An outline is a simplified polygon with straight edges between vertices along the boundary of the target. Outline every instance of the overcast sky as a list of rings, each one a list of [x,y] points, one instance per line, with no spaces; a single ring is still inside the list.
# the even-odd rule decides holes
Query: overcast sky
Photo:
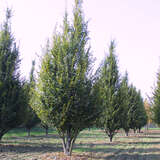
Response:
[[[145,99],[146,94],[151,95],[151,89],[156,81],[156,74],[158,70],[160,62],[160,0],[85,0],[83,6],[85,14],[85,19],[90,21],[88,27],[90,34],[91,41],[90,39],[93,55],[97,58],[96,65],[100,62],[108,51],[108,46],[111,39],[115,39],[117,43],[116,51],[119,61],[119,66],[122,74],[127,70],[129,74],[129,79],[137,88],[141,90],[143,96]],[[75,0],[0,0],[0,22],[2,22],[5,12],[7,6],[13,8],[12,29],[18,43],[19,42],[22,61],[22,69],[23,75],[28,77],[31,66],[31,61],[37,57],[35,53],[42,55],[42,47],[44,47],[47,39],[52,37],[55,26],[61,24],[66,6],[71,17],[74,1]]]

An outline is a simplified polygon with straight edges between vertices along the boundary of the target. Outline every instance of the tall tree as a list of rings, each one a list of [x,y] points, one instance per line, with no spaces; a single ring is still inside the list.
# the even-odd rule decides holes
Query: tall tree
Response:
[[[96,93],[93,87],[92,77],[91,73],[91,69],[93,60],[91,56],[90,49],[88,46],[88,37],[87,24],[84,20],[82,9],[82,0],[75,0],[75,6],[73,12],[73,23],[70,25],[68,21],[67,14],[66,12],[63,23],[63,29],[62,33],[58,33],[53,36],[53,40],[51,49],[46,53],[42,59],[38,80],[35,91],[35,103],[32,104],[33,109],[34,109],[39,117],[44,123],[48,125],[53,126],[57,129],[59,135],[62,140],[64,152],[67,155],[71,155],[72,151],[73,145],[79,133],[84,129],[93,125],[97,115],[96,98]]]
[[[120,121],[121,105],[119,100],[120,92],[120,84],[119,73],[118,68],[117,61],[114,51],[115,53],[115,42],[113,41],[112,40],[109,49],[109,54],[105,59],[101,67],[100,72],[100,79],[101,83],[100,88],[101,98],[103,101],[102,105],[103,109],[103,111],[102,115],[100,119],[100,124],[105,131],[108,136],[109,136],[111,142],[114,135],[115,135],[117,131],[120,127]]]
[[[16,45],[15,40],[11,32],[10,17],[11,19],[11,10],[7,8],[6,15],[6,19],[1,29],[0,34],[0,138],[1,140],[2,136],[10,130],[20,125],[24,122],[25,116],[25,109],[26,99],[24,89],[24,83],[22,83],[20,79],[19,68],[20,61],[19,56],[19,51],[17,46]]]
[[[137,104],[139,106],[137,120],[138,120],[136,128],[138,129],[139,133],[140,133],[141,128],[145,126],[147,123],[148,119],[146,111],[144,106],[144,102],[142,97],[140,91],[138,91],[138,95]]]
[[[153,120],[156,124],[160,125],[160,69],[159,72],[157,74],[157,82],[156,86],[154,90],[153,97]]]
[[[130,99],[130,108],[131,106],[130,113],[130,128],[134,130],[134,133],[138,128],[139,130],[139,132],[141,128],[147,124],[147,116],[144,106],[143,99],[139,90],[138,92],[135,87],[132,85],[131,84],[129,93]]]
[[[35,127],[39,122],[40,124],[40,120],[34,111],[31,107],[30,105],[31,103],[30,101],[32,100],[33,92],[33,91],[35,87],[35,79],[34,75],[35,65],[35,61],[32,61],[32,67],[31,69],[29,82],[26,82],[25,89],[26,89],[27,105],[28,103],[27,108],[26,115],[27,115],[26,119],[24,123],[24,127],[27,129],[28,135],[29,136],[30,136],[30,132],[33,127]]]
[[[120,87],[120,98],[122,110],[120,117],[121,117],[121,128],[123,128],[126,134],[127,137],[129,132],[130,126],[130,104],[129,89],[128,79],[128,75],[127,71],[125,75],[122,79],[122,81]]]

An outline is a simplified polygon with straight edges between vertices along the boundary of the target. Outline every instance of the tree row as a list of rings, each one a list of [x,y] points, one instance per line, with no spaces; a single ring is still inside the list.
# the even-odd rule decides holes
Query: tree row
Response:
[[[63,148],[66,155],[71,155],[74,143],[77,137],[82,130],[95,126],[104,130],[109,137],[111,141],[120,128],[125,130],[127,136],[130,129],[139,130],[147,123],[147,117],[142,97],[140,91],[138,91],[134,85],[128,82],[128,74],[121,76],[119,72],[117,57],[115,53],[115,42],[111,40],[108,53],[94,74],[93,72],[94,60],[89,43],[88,24],[85,20],[81,0],[75,0],[75,5],[73,11],[73,20],[69,21],[67,11],[65,14],[61,31],[56,31],[51,41],[46,46],[45,52],[41,58],[40,67],[35,77],[34,70],[35,62],[33,61],[30,77],[28,81],[21,78],[19,68],[20,63],[19,54],[19,50],[17,46],[13,34],[12,36],[10,21],[11,15],[11,11],[8,9],[6,13],[6,19],[2,27],[0,34],[0,138],[10,130],[20,125],[30,129],[36,124],[41,121],[43,125],[56,128],[60,138],[62,139]]]

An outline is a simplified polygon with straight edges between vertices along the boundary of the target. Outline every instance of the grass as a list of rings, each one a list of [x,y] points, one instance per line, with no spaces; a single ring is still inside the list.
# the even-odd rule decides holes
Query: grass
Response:
[[[82,132],[78,137],[75,145],[73,151],[73,156],[80,157],[79,159],[90,159],[101,160],[99,159],[108,160],[160,160],[160,129],[143,130],[143,133],[135,133],[137,134],[130,133],[129,137],[126,137],[122,132],[117,134],[114,138],[112,143],[110,143],[108,137],[103,131],[95,129],[87,129]],[[35,159],[39,160],[41,159],[47,160],[47,158],[52,157],[52,159],[57,155],[61,155],[63,150],[62,148],[61,141],[58,137],[57,132],[53,129],[49,131],[49,135],[47,138],[45,135],[45,129],[36,128],[31,131],[31,137],[27,137],[27,132],[23,129],[16,129],[10,132],[4,136],[0,145],[0,159],[3,160],[11,159],[22,160]]]
[[[12,130],[8,132],[8,133],[4,135],[4,138],[19,137],[24,137],[28,135],[28,134],[25,128],[18,128],[13,130]],[[43,128],[37,127],[32,129],[31,130],[31,135],[34,136],[38,136],[45,135],[45,130]],[[49,129],[48,132],[50,134],[57,132],[53,129]]]

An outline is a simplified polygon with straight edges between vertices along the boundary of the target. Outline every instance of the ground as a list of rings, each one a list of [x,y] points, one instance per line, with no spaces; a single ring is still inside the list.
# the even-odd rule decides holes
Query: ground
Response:
[[[127,138],[122,131],[114,137],[113,142],[109,142],[107,135],[103,131],[95,129],[90,130],[86,130],[81,133],[77,139],[73,151],[72,157],[68,157],[64,156],[61,141],[58,137],[57,133],[55,131],[47,136],[43,135],[38,136],[32,135],[31,137],[23,136],[14,136],[10,135],[3,138],[0,144],[0,160],[102,160],[160,160],[160,130],[156,129],[148,130],[143,130],[143,133],[135,133],[137,134],[131,133]]]

